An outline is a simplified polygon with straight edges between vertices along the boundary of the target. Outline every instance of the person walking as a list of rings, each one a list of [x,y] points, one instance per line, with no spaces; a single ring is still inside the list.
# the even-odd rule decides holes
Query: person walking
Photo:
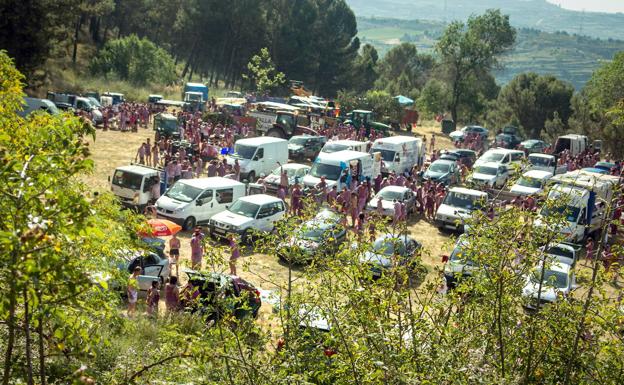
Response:
[[[229,244],[231,251],[231,255],[229,260],[230,274],[234,276],[238,275],[237,274],[237,270],[236,267],[237,261],[240,257],[240,250],[234,234],[230,234],[229,239]]]
[[[180,252],[179,254],[180,246],[181,246],[180,241],[176,234],[173,234],[171,239],[169,241],[169,247],[170,265],[175,265],[176,267],[176,276],[179,276],[179,270],[178,266],[179,258]]]
[[[136,306],[138,299],[138,292],[139,288],[138,281],[138,277],[141,272],[141,266],[137,266],[133,269],[133,273],[130,276],[128,280],[127,290],[128,302],[128,309],[127,313],[129,317],[133,317],[136,311]]]
[[[150,316],[157,317],[158,313],[158,307],[160,299],[159,280],[153,280],[150,289],[148,289],[147,294],[146,300],[147,308],[147,314]]]

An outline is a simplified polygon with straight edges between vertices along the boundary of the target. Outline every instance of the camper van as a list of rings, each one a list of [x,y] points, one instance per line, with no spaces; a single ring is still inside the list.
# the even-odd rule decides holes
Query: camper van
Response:
[[[242,139],[236,141],[233,153],[226,158],[229,165],[234,165],[237,159],[240,166],[240,178],[251,182],[255,182],[257,177],[262,174],[267,175],[280,164],[286,164],[288,161],[288,141],[284,139],[266,136]]]
[[[224,210],[237,199],[245,195],[246,188],[244,184],[231,179],[220,177],[211,177],[195,179],[181,179],[174,183],[156,202],[156,208],[158,216],[168,219],[183,226],[184,230],[190,230],[200,223],[205,223],[214,215]]]
[[[381,171],[381,157],[379,153],[371,154],[362,152],[347,150],[331,153],[320,153],[313,164],[311,170],[303,179],[304,188],[313,188],[319,183],[321,177],[325,177],[326,182],[329,188],[336,185],[339,191],[350,182],[351,175],[350,168],[357,168],[359,170],[359,178],[361,182],[367,178],[374,179]]]
[[[425,160],[426,152],[422,139],[408,136],[393,136],[375,140],[371,148],[371,152],[380,152],[382,159],[382,173],[387,174],[391,172],[400,173],[411,170],[414,165],[423,165]]]
[[[161,169],[140,165],[129,165],[116,168],[111,181],[111,190],[120,200],[123,206],[141,211],[147,206],[152,198],[152,186],[160,181],[160,189],[161,195],[166,190],[167,184],[166,173]]]
[[[322,153],[332,153],[340,151],[347,150],[362,152],[367,152],[367,143],[353,140],[334,140],[326,143],[321,150]]]

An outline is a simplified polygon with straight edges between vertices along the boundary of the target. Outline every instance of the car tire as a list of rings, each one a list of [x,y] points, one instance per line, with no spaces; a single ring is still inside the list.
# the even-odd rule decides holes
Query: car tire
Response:
[[[193,229],[196,225],[196,220],[194,217],[190,216],[191,217],[187,217],[183,224],[183,230],[187,231]]]
[[[275,128],[275,127],[268,130],[266,136],[279,138],[286,139],[286,136],[283,130],[279,128]]]
[[[247,178],[248,183],[255,183],[256,177],[255,173],[256,172],[252,171],[248,173]]]

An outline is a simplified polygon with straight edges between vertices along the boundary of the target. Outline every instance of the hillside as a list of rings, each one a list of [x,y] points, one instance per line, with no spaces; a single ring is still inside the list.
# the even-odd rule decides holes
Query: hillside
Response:
[[[605,60],[611,60],[614,54],[619,51],[624,51],[624,41],[611,39],[603,40],[562,32],[550,33],[528,28],[522,28],[518,30],[517,41],[513,51],[504,57],[505,68],[495,74],[497,79],[500,83],[505,83],[518,73],[532,71],[542,74],[552,74],[560,78],[571,82],[578,89],[582,87],[589,78],[594,70]],[[369,43],[375,46],[382,55],[393,46],[405,41],[413,43],[423,52],[431,52],[436,41],[444,29],[444,23],[440,22],[424,20],[376,19],[368,18],[358,18],[359,37],[363,43]]]
[[[533,28],[549,32],[563,31],[581,34],[604,39],[624,39],[624,14],[620,13],[615,14],[573,11],[564,9],[543,0],[475,0],[471,1],[459,0],[420,0],[416,2],[412,0],[347,0],[357,16],[368,17],[430,20],[444,22],[455,20],[464,20],[472,14],[482,14],[486,9],[499,8],[504,13],[510,15],[511,22],[515,27]]]

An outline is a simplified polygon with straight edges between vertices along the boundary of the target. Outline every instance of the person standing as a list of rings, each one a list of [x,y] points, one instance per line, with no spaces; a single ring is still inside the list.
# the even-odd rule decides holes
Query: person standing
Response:
[[[240,181],[240,170],[241,172],[240,165],[238,159],[235,159],[233,170],[235,175],[235,179],[236,181]]]
[[[170,265],[175,265],[176,267],[176,276],[180,275],[179,274],[179,270],[178,266],[179,258],[180,252],[179,254],[180,246],[181,246],[180,241],[176,234],[173,234],[171,239],[169,241],[169,247]]]
[[[168,282],[165,287],[165,301],[166,307],[168,312],[174,312],[178,310],[180,305],[179,294],[179,289],[177,285],[177,276],[171,276]]]
[[[237,271],[236,266],[238,258],[240,258],[240,253],[239,246],[235,238],[235,234],[230,234],[229,239],[229,244],[231,251],[231,255],[229,260],[230,274],[234,276],[238,275],[237,274]]]
[[[593,238],[589,237],[585,246],[586,246],[586,254],[585,267],[589,262],[591,265],[594,255],[594,245]]]
[[[302,203],[301,201],[302,197],[302,192],[299,186],[299,184],[295,184],[292,192],[291,201],[291,213],[294,215],[301,215]]]
[[[135,162],[136,162],[138,158],[138,163],[144,165],[145,163],[145,149],[146,143],[142,143],[138,149],[135,158]]]
[[[151,286],[149,290],[148,288],[146,301],[147,307],[147,314],[156,318],[158,314],[158,307],[160,298],[159,281],[157,280],[153,280]]]
[[[199,227],[195,228],[195,229],[190,242],[191,250],[191,265],[193,270],[201,269],[201,266],[203,254],[203,244],[202,246],[203,235],[200,228]]]
[[[138,299],[138,292],[139,288],[138,281],[138,277],[141,272],[141,266],[136,266],[133,271],[128,280],[127,290],[128,302],[128,316],[131,317],[135,314],[136,310],[136,306]]]

